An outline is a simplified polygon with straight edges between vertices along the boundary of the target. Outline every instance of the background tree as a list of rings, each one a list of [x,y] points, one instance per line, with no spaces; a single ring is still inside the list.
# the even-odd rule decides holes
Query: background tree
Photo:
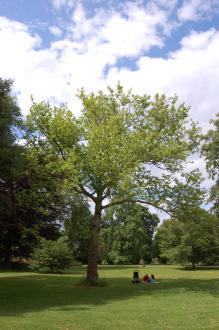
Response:
[[[12,257],[28,257],[33,248],[37,243],[41,236],[50,239],[55,239],[60,236],[60,228],[59,223],[65,212],[64,201],[67,198],[59,190],[59,184],[60,179],[58,173],[54,174],[46,167],[47,161],[45,163],[46,154],[37,153],[37,157],[20,142],[24,136],[25,132],[19,107],[17,106],[16,99],[13,95],[12,85],[12,81],[0,79],[0,258],[3,262],[8,264]]]
[[[154,232],[159,222],[159,219],[156,215],[149,212],[148,208],[137,204],[127,203],[108,209],[108,210],[103,218],[103,228],[101,228],[101,242],[103,258],[109,263],[115,264],[124,263],[131,263],[135,264],[139,263],[140,259],[143,259],[148,262],[151,262],[153,250],[153,238]]]
[[[83,263],[87,263],[88,259],[88,250],[89,240],[90,226],[92,215],[90,211],[87,203],[82,201],[74,201],[71,211],[71,215],[65,220],[64,225],[65,229],[65,233],[68,238],[69,245],[73,253],[74,258],[79,261]]]
[[[23,148],[17,143],[16,138],[19,134],[21,126],[21,115],[19,107],[17,106],[16,99],[12,93],[12,80],[5,80],[0,78],[0,257],[2,257],[5,263],[8,263],[10,258],[12,246],[12,242],[17,235],[17,226],[15,218],[15,192],[16,186],[15,181],[19,180],[22,172],[23,159],[22,154]]]
[[[172,262],[181,262],[179,263],[190,262],[194,270],[199,262],[214,264],[219,256],[219,222],[218,218],[199,208],[191,208],[183,211],[177,219],[171,219],[164,222],[158,229],[156,235],[156,240],[159,246],[161,252],[161,256]]]
[[[216,116],[216,119],[211,121],[214,124],[215,128],[208,131],[208,133],[204,136],[204,140],[205,142],[202,148],[202,152],[206,160],[207,164],[207,170],[212,179],[213,179],[217,180],[211,189],[210,195],[210,199],[213,203],[213,210],[216,215],[219,216],[219,112]]]
[[[195,171],[191,173],[183,173],[183,164],[189,154],[195,150],[198,144],[198,131],[196,125],[188,118],[188,109],[184,104],[178,105],[176,97],[168,99],[163,95],[157,95],[152,99],[146,95],[141,96],[125,92],[119,84],[115,90],[109,88],[107,93],[87,94],[82,90],[78,95],[83,105],[81,116],[77,119],[64,105],[60,107],[53,107],[46,103],[33,103],[30,113],[29,121],[33,134],[29,135],[28,142],[29,148],[36,150],[42,149],[49,155],[56,158],[56,163],[51,165],[51,171],[58,167],[64,169],[69,175],[67,182],[74,192],[82,195],[95,204],[95,210],[91,222],[89,253],[88,257],[87,280],[91,285],[98,280],[97,265],[97,260],[99,245],[99,234],[102,221],[102,214],[105,209],[112,206],[129,202],[139,202],[172,212],[176,210],[179,204],[188,205],[193,204],[200,200],[201,193],[198,187],[200,183],[200,174]],[[152,169],[159,168],[159,174]]]

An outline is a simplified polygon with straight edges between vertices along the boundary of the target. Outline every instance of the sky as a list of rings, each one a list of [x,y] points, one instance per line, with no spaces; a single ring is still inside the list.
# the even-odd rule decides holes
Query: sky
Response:
[[[36,101],[47,100],[56,104],[67,103],[72,111],[77,115],[80,110],[80,104],[76,97],[77,90],[84,87],[87,92],[105,89],[108,85],[113,86],[119,81],[127,89],[132,88],[134,92],[141,94],[146,93],[152,95],[158,92],[168,95],[178,95],[180,102],[184,102],[191,107],[191,116],[198,121],[204,133],[210,128],[209,120],[219,111],[219,0],[148,0],[124,1],[107,0],[0,0],[0,77],[14,79],[14,86],[20,106],[24,115],[28,114],[32,94]],[[204,171],[204,162],[197,156],[191,168],[198,167]]]

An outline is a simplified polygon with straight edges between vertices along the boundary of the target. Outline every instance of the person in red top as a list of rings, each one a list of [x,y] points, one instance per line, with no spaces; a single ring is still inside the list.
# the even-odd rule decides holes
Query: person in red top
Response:
[[[147,273],[143,278],[142,281],[143,285],[144,284],[150,283],[150,278]]]

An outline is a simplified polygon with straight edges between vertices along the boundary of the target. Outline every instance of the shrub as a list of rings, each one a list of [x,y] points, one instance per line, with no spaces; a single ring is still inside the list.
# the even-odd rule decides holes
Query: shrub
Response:
[[[111,251],[108,255],[107,263],[116,265],[123,264],[129,264],[130,262],[128,257],[126,256],[121,255],[117,252],[119,251]]]
[[[40,246],[35,249],[31,256],[32,259],[30,265],[30,269],[37,272],[42,273],[58,273],[65,268],[69,266],[72,262],[72,254],[67,242],[67,237],[62,237],[55,241],[47,240],[42,238],[40,242]]]

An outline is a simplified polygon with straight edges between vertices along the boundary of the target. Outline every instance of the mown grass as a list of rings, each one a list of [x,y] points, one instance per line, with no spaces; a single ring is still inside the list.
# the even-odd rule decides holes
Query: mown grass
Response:
[[[153,329],[172,330],[183,329],[219,329],[219,268],[207,268],[194,271],[175,266],[149,266],[144,268],[132,266],[100,266],[100,276],[107,285],[100,287],[84,287],[77,284],[82,280],[85,273],[85,267],[75,267],[61,275],[41,275],[28,272],[14,272],[0,271],[0,329],[5,330],[30,330],[34,329],[47,330],[76,330]],[[132,285],[130,279],[134,270],[138,270],[142,277],[145,273],[154,274],[159,279],[159,283],[154,285]]]

